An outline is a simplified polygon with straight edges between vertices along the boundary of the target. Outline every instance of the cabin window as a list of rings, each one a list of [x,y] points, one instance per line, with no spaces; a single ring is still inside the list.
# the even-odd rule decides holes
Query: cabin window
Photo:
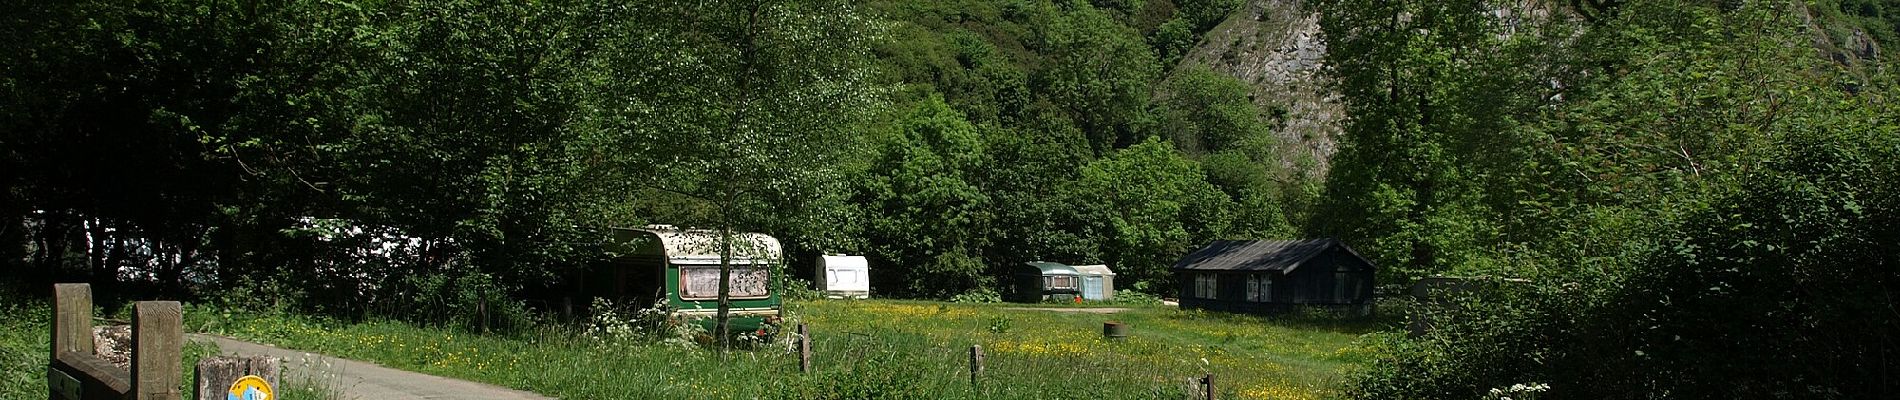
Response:
[[[1347,303],[1349,299],[1349,290],[1357,289],[1357,285],[1352,285],[1351,282],[1352,275],[1348,272],[1336,272],[1334,283],[1335,283],[1334,299],[1335,303]]]
[[[1195,283],[1194,290],[1195,297],[1206,299],[1214,299],[1216,291],[1216,275],[1208,273],[1201,273],[1194,276]]]
[[[716,299],[718,295],[718,287],[719,265],[694,265],[680,267],[681,298],[686,299]],[[769,279],[768,270],[762,265],[731,265],[729,284],[729,298],[762,298],[768,296]]]
[[[1271,296],[1272,280],[1270,275],[1266,274],[1249,274],[1246,286],[1247,292],[1247,300],[1253,302],[1270,302],[1272,298]]]
[[[1075,288],[1074,276],[1044,276],[1044,287],[1050,289],[1071,289]]]

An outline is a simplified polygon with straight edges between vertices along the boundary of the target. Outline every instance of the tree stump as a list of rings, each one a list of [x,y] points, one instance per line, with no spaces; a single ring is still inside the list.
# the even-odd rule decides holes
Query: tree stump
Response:
[[[281,362],[276,358],[260,356],[238,357],[221,356],[202,358],[196,366],[195,399],[222,399],[232,386],[238,379],[248,375],[254,375],[264,379],[273,389],[281,390],[280,368]]]

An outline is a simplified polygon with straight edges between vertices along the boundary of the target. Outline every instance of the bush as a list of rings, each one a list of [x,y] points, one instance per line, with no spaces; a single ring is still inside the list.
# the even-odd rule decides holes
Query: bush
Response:
[[[405,277],[399,284],[409,290],[398,291],[385,305],[379,315],[416,323],[451,327],[473,333],[518,333],[536,325],[536,319],[523,302],[515,299],[513,290],[488,273],[462,270],[452,270],[433,274]]]
[[[997,303],[1002,302],[1002,298],[1000,294],[992,289],[984,288],[977,288],[952,297],[948,301],[958,303]]]
[[[610,300],[597,298],[592,303],[592,324],[588,328],[587,335],[602,344],[615,345],[634,343],[658,343],[679,347],[690,347],[708,335],[704,327],[696,321],[677,318],[667,311],[664,303],[656,303],[644,308],[625,304],[616,304]]]
[[[1162,304],[1162,300],[1159,296],[1141,291],[1129,290],[1117,290],[1112,299],[1106,302],[1106,304],[1135,305],[1158,305]]]
[[[780,294],[781,298],[787,301],[802,301],[815,300],[824,298],[824,292],[820,291],[815,288],[815,284],[810,281],[802,279],[788,277],[783,280]]]
[[[1378,359],[1354,383],[1348,394],[1357,398],[1469,399],[1523,382],[1547,383],[1550,398],[1886,398],[1900,352],[1891,342],[1900,335],[1900,316],[1892,313],[1894,288],[1900,283],[1900,201],[1893,155],[1876,153],[1900,148],[1892,145],[1853,147],[1835,143],[1796,143],[1799,154],[1751,175],[1736,190],[1667,229],[1672,235],[1647,253],[1623,261],[1630,265],[1607,276],[1544,277],[1532,285],[1509,285],[1462,295],[1459,306],[1437,312],[1438,330],[1418,339],[1392,338],[1381,343]]]

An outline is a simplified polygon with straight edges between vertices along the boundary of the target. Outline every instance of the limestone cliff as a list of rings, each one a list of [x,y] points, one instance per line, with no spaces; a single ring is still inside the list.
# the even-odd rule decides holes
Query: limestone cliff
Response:
[[[1312,177],[1324,177],[1337,144],[1346,113],[1337,96],[1328,88],[1328,79],[1322,71],[1326,48],[1319,26],[1319,14],[1303,6],[1303,0],[1249,0],[1213,29],[1174,68],[1202,65],[1237,78],[1250,85],[1253,100],[1274,124],[1274,134],[1282,142],[1281,158],[1289,168],[1307,160],[1313,164],[1305,172]],[[1839,18],[1830,18],[1797,2],[1814,34],[1814,45],[1823,55],[1843,65],[1862,71],[1880,58],[1879,44],[1859,27]]]
[[[1303,9],[1301,0],[1250,0],[1205,35],[1204,39],[1186,55],[1176,69],[1197,64],[1235,77],[1251,85],[1253,100],[1275,124],[1275,134],[1286,146],[1282,150],[1282,158],[1289,166],[1307,160],[1312,161],[1311,176],[1322,176],[1334,151],[1343,116],[1343,108],[1328,88],[1321,70],[1325,49],[1318,24],[1318,14]]]

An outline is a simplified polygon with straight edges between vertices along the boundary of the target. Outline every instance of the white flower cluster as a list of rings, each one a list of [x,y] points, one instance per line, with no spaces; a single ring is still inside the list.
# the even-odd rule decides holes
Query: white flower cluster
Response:
[[[1503,400],[1528,400],[1535,399],[1537,393],[1545,392],[1551,389],[1549,385],[1542,383],[1533,383],[1529,384],[1514,384],[1507,388],[1491,388],[1486,399]]]
[[[601,344],[617,344],[630,343],[642,340],[656,340],[661,343],[672,346],[689,347],[695,345],[695,338],[704,334],[703,329],[700,325],[691,321],[675,320],[664,307],[664,303],[658,301],[650,307],[629,311],[604,299],[595,299],[592,309],[593,315],[593,327],[587,334]]]

